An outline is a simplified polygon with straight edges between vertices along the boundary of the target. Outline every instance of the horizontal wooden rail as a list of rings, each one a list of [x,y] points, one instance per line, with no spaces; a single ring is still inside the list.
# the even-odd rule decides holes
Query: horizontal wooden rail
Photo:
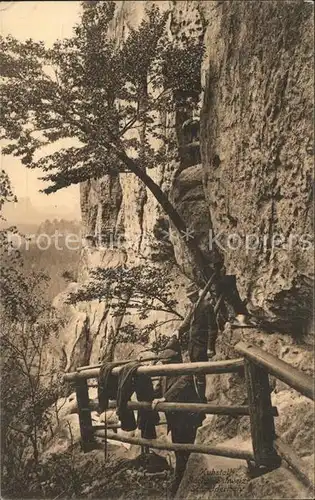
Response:
[[[242,358],[238,359],[228,360],[221,361],[205,362],[174,363],[166,365],[142,366],[138,368],[137,373],[142,374],[146,374],[150,376],[180,375],[204,373],[209,374],[227,373],[242,372],[244,368],[244,363]],[[86,379],[98,377],[100,369],[98,368],[64,374],[63,379],[65,381],[75,381],[81,379]],[[112,371],[113,374],[118,375],[122,367],[115,367]]]
[[[105,424],[96,424],[91,426],[92,431],[94,432],[100,430],[104,430],[107,428],[108,430],[113,429],[121,429],[121,425],[120,423],[118,424],[108,424],[106,428]],[[161,421],[154,425],[158,426],[167,425],[167,422],[165,421]]]
[[[270,374],[275,376],[279,379],[305,396],[315,401],[315,391],[314,382],[312,377],[303,373],[289,364],[272,355],[258,347],[251,344],[240,342],[235,346],[235,350],[245,356],[249,360],[257,365],[266,369]]]
[[[97,424],[90,426],[90,430],[91,428],[93,432],[94,432],[98,430],[104,430],[105,428],[110,429],[119,429],[121,428],[121,424],[116,423],[114,424],[107,424],[107,426],[104,425],[106,424]]]
[[[275,438],[274,446],[280,457],[283,458],[294,471],[296,475],[301,481],[307,487],[312,489],[312,492],[315,493],[314,478],[310,475],[305,463],[299,458],[291,447],[285,443],[279,438]]]
[[[100,368],[101,366],[101,364],[99,363],[96,364],[88,365],[81,366],[76,368],[76,371],[79,372],[84,371],[90,369]]]
[[[184,412],[205,413],[210,414],[233,415],[238,416],[249,415],[249,410],[248,406],[222,406],[209,404],[195,403],[162,402],[157,404],[156,410],[162,412]],[[147,402],[140,402],[132,401],[127,403],[127,407],[132,410],[145,409],[151,409],[151,403]]]
[[[98,383],[89,383],[88,386],[90,388],[98,388]],[[154,381],[159,381],[160,379],[160,377],[151,377],[151,380]]]
[[[128,443],[130,444],[146,446],[157,449],[173,451],[187,451],[195,453],[207,454],[247,460],[252,460],[254,459],[252,451],[248,450],[243,450],[221,445],[214,446],[210,446],[203,444],[179,444],[162,442],[158,440],[151,440],[136,437],[122,436],[108,430],[107,435],[107,439]],[[104,437],[106,435],[101,431],[94,433],[100,437]]]
[[[122,365],[127,364],[131,362],[143,362],[156,361],[160,359],[156,356],[151,356],[153,357],[135,359],[133,360],[124,360],[118,361],[116,362]],[[102,366],[102,363],[96,363],[98,364],[91,365],[87,365],[78,367],[77,370],[78,372],[83,371],[90,369],[99,368]]]
[[[223,415],[240,416],[249,415],[249,410],[248,406],[224,406],[208,404],[195,403],[162,402],[157,404],[156,409],[157,411],[166,412],[188,412],[199,413],[216,414]],[[127,405],[129,409],[135,410],[140,409],[150,409],[152,404],[145,402],[129,402]]]
[[[158,412],[188,412],[212,414],[238,416],[245,416],[249,415],[249,407],[244,405],[238,406],[226,406],[198,403],[165,403],[160,402],[156,408]],[[132,410],[147,409],[151,409],[151,403],[144,402],[131,401],[127,403],[127,408]],[[98,399],[90,400],[89,407],[81,409],[84,411],[98,411],[99,407]],[[109,404],[108,409],[116,409],[116,401],[110,401]],[[278,414],[276,407],[271,407],[271,415],[276,417]]]

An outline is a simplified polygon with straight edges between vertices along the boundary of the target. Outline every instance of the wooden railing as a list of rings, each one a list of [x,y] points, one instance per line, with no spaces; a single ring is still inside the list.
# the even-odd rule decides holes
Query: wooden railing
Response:
[[[79,369],[76,372],[64,374],[64,380],[75,382],[81,437],[81,443],[83,451],[87,452],[95,447],[95,434],[96,430],[92,424],[91,411],[97,409],[97,404],[89,399],[88,387],[87,383],[88,379],[98,377],[100,370],[99,365],[92,368],[86,367]],[[151,377],[170,375],[175,376],[200,373],[210,374],[229,373],[244,373],[244,365],[243,358],[223,361],[187,363],[177,363],[165,365],[140,366],[137,371],[138,374],[145,374]],[[166,413],[171,411],[229,415],[237,416],[240,415],[249,415],[249,410],[248,406],[224,406],[208,404],[180,403],[159,403],[157,409]],[[251,450],[247,451],[228,449],[224,447],[225,456],[253,460],[253,455]],[[136,440],[138,444],[144,444],[154,448],[175,449],[174,445],[163,443],[162,444],[155,440],[140,440],[140,438],[131,438]],[[198,453],[205,453],[222,455],[222,449],[205,445],[198,445]],[[127,403],[127,407],[134,410],[151,407],[150,403],[132,401]],[[178,444],[176,447],[188,451],[194,445]],[[112,439],[118,440],[122,437],[112,433],[107,433],[107,437]],[[118,375],[122,367],[118,366],[112,369],[112,374]],[[116,407],[115,402],[111,402],[110,407]],[[142,360],[145,362],[149,360]]]
[[[244,356],[244,360],[245,376],[248,394],[248,401],[250,413],[251,431],[253,449],[254,457],[256,464],[268,466],[270,457],[272,462],[274,457],[283,458],[294,471],[301,481],[314,492],[314,478],[310,476],[308,469],[302,460],[297,456],[292,448],[281,440],[275,433],[274,421],[271,414],[271,404],[269,380],[269,374],[274,376],[309,399],[315,400],[315,387],[313,378],[260,348],[250,343],[245,343],[241,342],[235,346],[236,351]]]
[[[225,446],[212,446],[205,444],[178,444],[162,443],[157,440],[150,440],[134,437],[126,437],[107,430],[106,438],[159,449],[164,449],[176,451],[181,450],[238,458],[253,462],[258,466],[264,466],[270,469],[280,466],[281,459],[285,460],[307,486],[314,487],[313,482],[308,473],[303,462],[295,455],[293,451],[277,437],[275,431],[274,418],[278,415],[277,408],[273,407],[271,401],[271,390],[269,382],[269,374],[273,375],[308,398],[315,399],[315,393],[313,379],[295,368],[258,347],[251,344],[240,343],[234,348],[243,358],[221,361],[216,361],[159,365],[144,365],[137,368],[137,373],[152,377],[169,375],[176,376],[188,374],[209,374],[238,373],[244,376],[247,390],[248,404],[239,406],[226,406],[209,404],[185,403],[158,403],[157,411],[170,412],[189,412],[238,416],[248,416],[250,420],[252,444],[252,450],[240,450]],[[99,365],[81,367],[76,372],[64,374],[64,381],[75,382],[81,437],[82,451],[89,451],[95,447],[95,438],[106,426],[92,426],[91,411],[97,408],[97,402],[89,400],[88,379],[98,377],[100,369]],[[151,408],[151,403],[131,401],[126,404],[129,409]],[[112,374],[118,375],[121,369],[121,365],[112,369]],[[110,407],[115,409],[116,403],[112,400]]]
[[[174,363],[166,365],[140,366],[137,371],[138,374],[146,374],[150,376],[179,375],[203,373],[209,374],[220,373],[229,373],[242,372],[244,367],[243,358],[238,359],[228,360],[223,361],[209,362],[179,363]],[[91,378],[99,377],[100,368],[96,366],[96,368],[80,370],[70,373],[64,374],[64,381],[85,380]],[[112,374],[118,374],[121,370],[121,366],[118,366],[112,369]],[[148,361],[144,359],[143,362]]]
[[[252,363],[256,366],[260,366],[271,375],[273,375],[308,398],[315,400],[315,387],[313,378],[297,369],[292,366],[260,348],[250,343],[245,343],[241,342],[235,346],[236,351],[243,355],[247,361]]]

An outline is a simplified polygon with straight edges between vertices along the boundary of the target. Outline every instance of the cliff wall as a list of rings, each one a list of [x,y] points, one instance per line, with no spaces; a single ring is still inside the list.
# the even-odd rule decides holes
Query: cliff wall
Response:
[[[200,97],[200,143],[201,157],[191,163],[173,162],[166,167],[150,169],[150,175],[166,191],[192,231],[198,239],[205,254],[211,261],[213,240],[218,243],[228,271],[236,276],[242,298],[247,300],[249,308],[264,319],[269,328],[297,337],[310,333],[308,340],[312,342],[312,317],[313,255],[310,240],[312,232],[312,165],[314,152],[312,148],[313,62],[312,58],[313,24],[312,6],[304,2],[196,2],[157,2],[161,9],[169,8],[171,12],[167,29],[175,44],[185,36],[205,40],[205,52],[201,72],[202,91]],[[85,242],[79,268],[79,284],[86,280],[91,269],[98,267],[132,266],[147,258],[158,266],[170,265],[174,280],[174,291],[180,303],[180,313],[184,312],[187,301],[184,288],[195,275],[194,268],[187,256],[182,238],[172,228],[167,238],[168,221],[153,196],[132,173],[126,173],[85,182],[81,185],[81,203]],[[96,304],[79,305],[77,325],[73,309],[71,326],[63,333],[68,345],[67,368],[83,361],[96,362],[100,345],[106,343],[106,333],[113,321],[110,305]],[[117,2],[116,14],[111,29],[119,44],[130,28],[138,25],[145,14],[145,6],[151,2]],[[180,116],[170,114],[158,117],[161,125],[178,123]],[[77,356],[71,354],[71,340],[73,348],[83,336]],[[171,322],[165,328],[165,333],[171,333],[176,324]],[[179,148],[184,136],[179,126]],[[105,236],[107,244],[103,245],[100,238]]]
[[[314,100],[313,85],[313,6],[305,2],[280,2],[179,1],[156,3],[163,9],[169,8],[171,12],[167,29],[175,42],[184,36],[205,39],[205,52],[201,72],[202,91],[200,97],[200,153],[192,163],[174,162],[165,167],[150,169],[150,175],[166,191],[196,237],[210,262],[213,256],[212,241],[216,240],[229,273],[236,274],[241,297],[247,301],[249,309],[265,321],[266,331],[244,330],[236,334],[226,329],[218,339],[218,359],[236,356],[232,346],[239,340],[250,340],[302,370],[311,373],[313,364],[310,345],[313,341],[312,311],[314,275],[311,240],[313,188],[312,168],[314,155],[312,113]],[[168,266],[174,286],[172,291],[179,302],[179,312],[184,313],[187,302],[185,287],[195,276],[193,264],[189,260],[181,237],[171,228],[167,239],[168,221],[153,197],[131,173],[84,182],[81,187],[81,206],[86,241],[82,251],[78,283],[70,284],[71,291],[88,279],[89,271],[97,267],[134,266],[146,258],[157,266]],[[63,306],[66,293],[55,300],[70,318],[68,325],[50,344],[61,369],[71,370],[80,365],[96,362],[107,341],[109,331],[118,327],[111,304],[103,302],[81,303],[78,307]],[[273,381],[273,400],[280,410],[276,431],[296,449],[307,463],[312,463],[312,409],[309,402],[281,383]],[[214,416],[208,419],[199,436],[200,440],[220,441],[237,436],[249,440],[249,426],[245,417],[240,420]],[[240,405],[245,399],[244,382],[233,376],[221,376],[208,379],[208,400]],[[145,6],[153,2],[118,2],[112,30],[119,44],[131,26],[137,26],[145,14]],[[129,345],[118,351],[122,357],[139,352],[139,346]],[[159,116],[160,123],[178,123],[179,115]],[[163,326],[163,333],[171,334],[178,324],[175,320]],[[161,313],[152,313],[148,321],[168,319]],[[102,245],[99,238],[104,235],[111,244]],[[184,138],[179,131],[179,147]],[[144,324],[134,318],[139,328]]]
[[[204,61],[203,75],[205,88],[201,128],[201,150],[204,173],[204,185],[215,236],[222,244],[229,273],[236,274],[242,297],[247,299],[249,306],[279,329],[293,335],[312,329],[310,322],[312,315],[312,291],[314,275],[313,254],[310,243],[313,233],[313,163],[314,159],[313,134],[314,75],[313,70],[313,6],[304,2],[211,2],[210,11],[204,6],[209,23],[205,37],[207,55]]]

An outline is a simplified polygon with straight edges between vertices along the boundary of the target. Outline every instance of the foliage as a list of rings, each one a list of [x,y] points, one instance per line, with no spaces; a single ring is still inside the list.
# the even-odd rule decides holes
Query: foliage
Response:
[[[0,220],[4,218],[1,214],[2,208],[4,203],[8,202],[12,202],[16,201],[16,197],[13,192],[8,174],[3,170],[1,170],[0,173]]]
[[[82,301],[96,300],[109,302],[114,310],[114,315],[118,317],[131,318],[114,333],[114,344],[128,342],[144,344],[148,344],[152,331],[156,332],[167,322],[183,319],[182,315],[176,311],[177,303],[170,292],[174,289],[174,284],[171,280],[170,270],[166,267],[160,268],[146,262],[144,264],[131,268],[121,267],[109,269],[99,268],[91,272],[89,282],[85,284],[76,292],[70,293],[67,302],[72,304]],[[146,320],[153,311],[169,314],[169,319],[162,321],[154,321],[144,326],[139,330],[132,320],[132,316],[136,316],[140,320]],[[155,349],[166,339],[162,336],[155,332],[155,340],[153,345]]]
[[[50,456],[45,462],[40,464],[38,477],[34,478],[31,486],[32,498],[105,498],[112,499],[121,498],[122,494],[124,498],[133,499],[161,498],[167,489],[167,483],[170,479],[170,474],[167,470],[163,475],[159,474],[148,477],[144,470],[136,466],[136,459],[128,460],[116,457],[114,458],[108,457],[104,464],[104,453],[95,451],[83,456],[75,445],[68,452]]]
[[[76,280],[76,278],[73,272],[67,270],[62,273],[62,278],[67,282],[75,282]]]
[[[25,271],[20,253],[15,249],[11,239],[12,235],[16,234],[16,230],[10,229],[1,231],[1,262],[0,287],[1,303],[0,307],[2,328],[0,334],[1,366],[1,466],[2,488],[6,491],[16,491],[18,482],[23,489],[23,477],[30,463],[38,464],[40,445],[40,434],[48,426],[49,418],[46,410],[57,397],[58,388],[53,382],[54,372],[44,373],[44,355],[45,345],[50,334],[59,327],[60,321],[48,303],[42,298],[47,281],[45,274]],[[3,202],[9,201],[13,195],[8,176],[3,176],[4,182],[0,182],[0,192]],[[46,385],[42,382],[46,377]]]
[[[168,41],[165,45],[163,52],[162,63],[163,67],[162,68],[164,79],[164,85],[171,87],[173,90],[194,95],[198,95],[201,90],[201,78],[200,71],[204,49],[203,42],[187,38],[180,45],[176,45]]]
[[[48,193],[92,177],[98,177],[114,170],[130,168],[123,161],[118,151],[133,151],[132,156],[137,158],[143,169],[168,161],[164,144],[154,150],[149,143],[148,135],[165,140],[161,127],[157,123],[157,116],[162,110],[172,109],[171,91],[185,86],[190,88],[198,86],[202,48],[199,42],[188,40],[181,46],[174,48],[163,34],[169,12],[161,13],[156,6],[149,8],[146,17],[136,29],[131,28],[124,42],[118,45],[109,33],[109,25],[113,18],[115,7],[114,2],[86,2],[83,6],[81,21],[75,28],[71,38],[56,42],[52,49],[47,49],[42,42],[27,41],[20,42],[11,37],[1,38],[0,45],[2,64],[2,111],[3,137],[10,141],[2,152],[21,157],[22,163],[31,168],[39,167],[46,173],[45,178],[54,183],[44,191]],[[45,156],[41,147],[66,138],[74,140],[70,145]],[[172,149],[169,142],[168,147],[169,154]],[[40,153],[37,160],[35,153]]]

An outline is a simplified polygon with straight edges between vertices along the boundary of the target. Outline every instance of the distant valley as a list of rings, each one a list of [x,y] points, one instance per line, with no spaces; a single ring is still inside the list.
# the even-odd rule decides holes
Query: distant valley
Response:
[[[66,210],[62,217],[44,210],[41,212],[33,206],[29,198],[22,198],[16,203],[8,203],[3,207],[2,214],[4,219],[0,221],[0,231],[14,226],[18,231],[17,236],[9,231],[8,236],[15,246],[19,246],[25,273],[41,272],[47,275],[49,279],[45,293],[46,299],[51,300],[67,286],[67,281],[76,279],[81,247],[81,221],[70,218]],[[78,243],[74,245],[66,245],[68,235],[74,235]]]

